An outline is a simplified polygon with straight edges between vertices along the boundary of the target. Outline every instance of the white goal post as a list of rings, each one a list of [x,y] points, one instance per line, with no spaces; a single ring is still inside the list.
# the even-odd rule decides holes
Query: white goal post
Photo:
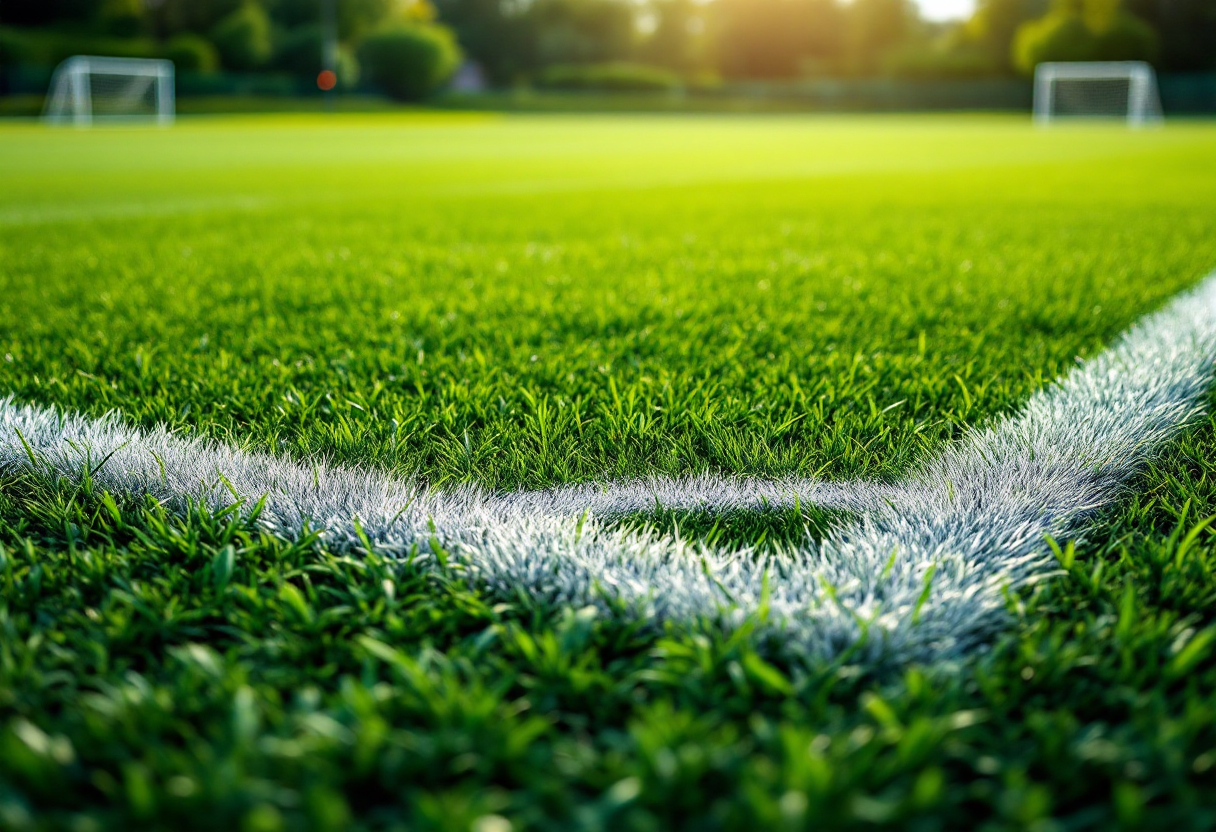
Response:
[[[54,73],[44,107],[43,118],[49,122],[87,126],[98,120],[111,121],[150,120],[160,124],[171,124],[175,117],[175,83],[174,64],[168,60],[85,56],[76,56],[66,60],[58,66]]]
[[[1034,118],[1038,124],[1047,124],[1059,118],[1117,118],[1125,120],[1131,127],[1160,122],[1162,113],[1155,73],[1149,64],[1139,61],[1117,61],[1113,62],[1046,62],[1036,66],[1034,84]]]

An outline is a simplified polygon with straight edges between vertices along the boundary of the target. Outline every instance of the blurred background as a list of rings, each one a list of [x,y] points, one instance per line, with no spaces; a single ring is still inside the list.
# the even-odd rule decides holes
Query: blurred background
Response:
[[[379,109],[421,102],[429,106],[504,109],[907,110],[1028,109],[1031,97],[1029,76],[1038,62],[1052,60],[1147,60],[1157,69],[1166,114],[1216,113],[1216,0],[648,0],[0,0],[0,115],[37,115],[56,64],[78,54],[169,58],[176,64],[179,112],[312,109]]]

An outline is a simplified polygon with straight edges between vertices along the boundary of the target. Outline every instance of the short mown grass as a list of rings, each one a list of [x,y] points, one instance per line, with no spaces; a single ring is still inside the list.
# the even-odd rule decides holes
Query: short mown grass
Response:
[[[0,126],[0,395],[188,431],[294,456],[369,465],[441,486],[466,481],[504,489],[653,474],[711,472],[892,478],[969,426],[1006,411],[1216,265],[1216,131],[1202,123],[1136,133],[1094,126],[1041,132],[1008,118],[591,118],[398,115],[196,121],[171,131],[47,131],[31,126]],[[0,827],[19,829],[627,829],[852,828],[1067,829],[1216,828],[1216,545],[1206,519],[1216,513],[1216,425],[1207,421],[1178,440],[1080,544],[1058,541],[1061,574],[1009,599],[1011,627],[959,666],[884,669],[777,658],[749,635],[698,624],[655,630],[590,610],[556,610],[481,592],[458,575],[271,538],[240,513],[184,513],[11,472],[0,479]],[[624,521],[735,545],[779,547],[822,533],[832,516],[805,511],[713,516],[656,513]]]

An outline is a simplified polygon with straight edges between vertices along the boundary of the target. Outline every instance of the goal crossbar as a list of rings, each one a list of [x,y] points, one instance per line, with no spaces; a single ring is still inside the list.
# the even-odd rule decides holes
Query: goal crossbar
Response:
[[[55,69],[44,107],[43,118],[49,122],[89,125],[95,120],[136,120],[151,119],[161,124],[173,123],[175,116],[175,74],[173,62],[169,60],[91,56],[75,56],[64,61]],[[97,112],[94,85],[96,79],[106,79],[106,112]],[[140,108],[151,105],[155,112],[141,113]],[[155,104],[147,105],[150,98]]]

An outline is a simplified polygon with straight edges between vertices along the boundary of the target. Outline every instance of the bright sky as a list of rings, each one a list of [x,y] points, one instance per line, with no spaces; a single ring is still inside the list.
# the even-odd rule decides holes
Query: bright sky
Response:
[[[923,16],[929,20],[939,21],[966,18],[970,16],[975,6],[975,0],[917,0]]]

